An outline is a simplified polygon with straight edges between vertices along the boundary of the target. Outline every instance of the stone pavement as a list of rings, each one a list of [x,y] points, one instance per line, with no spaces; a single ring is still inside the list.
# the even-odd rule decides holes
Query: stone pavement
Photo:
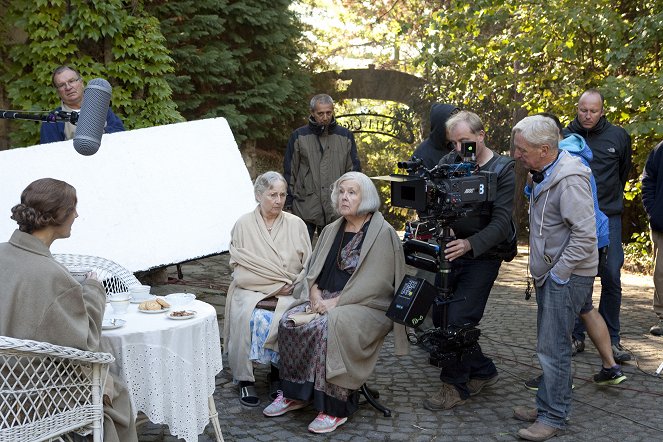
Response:
[[[480,343],[484,352],[495,360],[500,376],[499,382],[461,405],[449,411],[432,412],[423,408],[422,401],[440,386],[438,369],[428,364],[427,353],[414,345],[409,356],[394,357],[392,338],[388,337],[369,385],[380,391],[380,401],[393,411],[389,418],[366,404],[339,429],[327,436],[308,434],[307,426],[317,415],[311,407],[271,419],[263,417],[262,408],[267,405],[267,369],[256,369],[256,387],[263,401],[259,408],[243,407],[238,400],[238,391],[227,368],[216,376],[217,388],[214,396],[225,441],[329,440],[348,441],[504,441],[517,440],[516,430],[527,425],[512,418],[512,407],[519,405],[534,406],[535,394],[522,386],[525,380],[541,373],[535,355],[536,333],[536,304],[533,298],[525,301],[527,255],[521,253],[513,262],[504,264],[490,297],[482,325]],[[595,440],[610,441],[663,441],[663,378],[654,376],[655,369],[663,362],[663,338],[649,335],[648,331],[656,318],[651,309],[653,286],[650,277],[624,274],[623,278],[622,343],[633,355],[634,360],[622,367],[629,380],[618,386],[600,387],[592,384],[592,375],[600,369],[600,357],[588,339],[586,351],[574,357],[574,379],[573,408],[569,427],[565,434],[553,440],[562,441]],[[182,264],[183,279],[174,284],[155,286],[153,292],[160,295],[187,290],[217,307],[220,327],[222,326],[225,294],[230,278],[227,254]],[[175,441],[165,426],[149,423],[139,428],[139,440],[144,442]],[[209,424],[198,441],[213,441],[215,436]],[[170,267],[167,274],[176,279],[176,267]],[[601,291],[597,283],[595,295]]]

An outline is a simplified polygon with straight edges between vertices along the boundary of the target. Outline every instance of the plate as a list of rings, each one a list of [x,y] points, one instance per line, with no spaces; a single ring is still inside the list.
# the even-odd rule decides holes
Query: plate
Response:
[[[102,322],[102,330],[110,330],[119,328],[125,325],[126,321],[122,319],[104,319]]]
[[[163,308],[159,310],[143,310],[139,308],[138,311],[143,313],[150,314],[157,314],[166,312],[170,310],[170,308]]]
[[[177,310],[179,311],[174,311],[169,314],[168,318],[175,320],[185,320],[194,318],[197,314],[197,312],[192,310]],[[174,314],[175,313],[180,311],[186,311],[187,313],[191,313],[190,315],[186,316],[173,316]]]
[[[132,297],[130,302],[133,304],[139,304],[146,301],[152,301],[156,299],[156,296],[152,295],[150,297],[144,298],[139,299],[141,300],[136,300]]]

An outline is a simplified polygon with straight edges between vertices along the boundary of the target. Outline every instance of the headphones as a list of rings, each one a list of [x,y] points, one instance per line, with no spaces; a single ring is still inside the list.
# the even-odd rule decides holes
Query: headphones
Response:
[[[537,184],[542,182],[543,181],[545,177],[545,173],[557,160],[559,156],[559,149],[555,160],[547,166],[541,171],[530,170],[530,172],[532,176],[532,181]]]

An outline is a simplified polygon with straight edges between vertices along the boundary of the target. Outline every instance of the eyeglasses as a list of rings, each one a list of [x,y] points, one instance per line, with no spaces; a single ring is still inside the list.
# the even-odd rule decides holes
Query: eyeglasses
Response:
[[[82,78],[80,77],[76,77],[78,78],[68,80],[68,81],[58,84],[55,85],[56,89],[65,89],[67,86],[72,87],[78,82],[82,80]]]

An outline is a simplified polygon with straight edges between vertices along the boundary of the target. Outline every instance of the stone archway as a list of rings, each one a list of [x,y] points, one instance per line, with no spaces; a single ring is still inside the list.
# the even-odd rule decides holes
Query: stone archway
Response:
[[[324,91],[333,97],[335,101],[364,98],[377,100],[398,102],[407,105],[416,115],[420,116],[421,126],[421,132],[425,137],[430,129],[429,121],[430,102],[421,98],[421,92],[427,82],[421,78],[410,74],[398,71],[385,69],[376,69],[374,65],[369,65],[367,69],[349,69],[337,71],[328,71],[320,73],[314,76],[314,83],[320,91]]]

